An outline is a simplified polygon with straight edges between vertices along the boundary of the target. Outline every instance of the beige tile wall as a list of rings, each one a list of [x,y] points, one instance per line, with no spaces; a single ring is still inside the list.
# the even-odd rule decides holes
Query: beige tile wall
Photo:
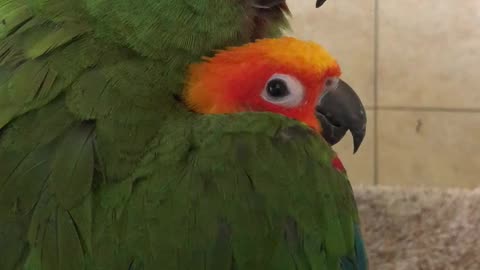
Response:
[[[335,147],[344,161],[353,183],[445,187],[480,187],[480,0],[446,1],[426,0],[422,1],[410,0],[328,0],[321,9],[314,9],[314,0],[289,0],[292,13],[292,35],[305,39],[313,40],[323,45],[337,58],[343,69],[344,77],[357,91],[368,108],[368,120],[367,137],[357,155],[352,155],[351,138],[347,138]]]

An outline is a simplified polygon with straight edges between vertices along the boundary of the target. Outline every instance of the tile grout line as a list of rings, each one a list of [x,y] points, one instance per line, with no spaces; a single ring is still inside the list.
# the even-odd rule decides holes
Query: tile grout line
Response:
[[[480,108],[460,108],[436,107],[430,106],[432,107],[425,107],[405,106],[365,106],[366,110],[381,111],[410,111],[433,112],[437,112],[460,113],[480,113]]]
[[[374,118],[373,129],[374,133],[373,151],[373,175],[374,185],[379,185],[378,173],[379,175],[378,156],[379,153],[378,148],[378,87],[378,77],[379,43],[379,0],[374,0],[374,30],[373,45],[374,55],[373,59],[374,63],[373,68],[373,76],[374,106]]]

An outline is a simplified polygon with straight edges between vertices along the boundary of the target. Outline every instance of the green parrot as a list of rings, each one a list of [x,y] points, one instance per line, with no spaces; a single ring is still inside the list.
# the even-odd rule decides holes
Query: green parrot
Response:
[[[284,1],[246,1],[208,0],[191,1],[129,0],[0,0],[0,270],[20,269],[41,270],[72,269],[274,269],[337,269],[339,255],[343,269],[355,269],[355,252],[362,249],[351,247],[361,243],[353,197],[345,177],[325,162],[333,156],[328,144],[296,121],[271,113],[248,112],[244,113],[201,115],[189,111],[182,100],[187,66],[205,56],[212,56],[215,49],[241,45],[259,38],[278,36],[286,23],[285,14],[288,10]],[[341,132],[330,136],[334,142],[350,128],[355,138],[363,137],[348,120],[343,127],[326,107],[335,97],[324,96],[324,104],[316,112],[324,130],[340,128]],[[325,233],[324,226],[337,229],[331,233]],[[348,226],[341,226],[348,219]]]

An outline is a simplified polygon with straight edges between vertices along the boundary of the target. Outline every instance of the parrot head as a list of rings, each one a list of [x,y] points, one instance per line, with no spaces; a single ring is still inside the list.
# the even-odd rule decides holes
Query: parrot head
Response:
[[[274,39],[263,39],[238,47],[229,48],[219,52],[211,58],[205,58],[203,62],[191,65],[188,73],[184,99],[188,107],[196,112],[204,114],[217,114],[232,113],[248,111],[271,112],[295,119],[307,125],[320,134],[332,145],[336,143],[350,130],[354,138],[354,153],[358,148],[364,138],[366,120],[364,108],[359,98],[349,86],[339,79],[341,73],[340,68],[335,59],[329,55],[327,51],[317,44],[288,37]]]

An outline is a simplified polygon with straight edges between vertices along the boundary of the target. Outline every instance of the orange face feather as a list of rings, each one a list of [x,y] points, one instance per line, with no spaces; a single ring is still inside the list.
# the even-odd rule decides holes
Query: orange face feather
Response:
[[[322,131],[315,116],[315,106],[328,77],[340,77],[340,68],[334,59],[321,47],[315,43],[302,41],[293,38],[285,37],[277,39],[264,39],[238,47],[234,47],[218,53],[213,58],[206,58],[204,62],[191,65],[187,78],[187,83],[184,98],[190,109],[199,113],[209,114],[228,113],[251,111],[274,112],[295,119],[304,123],[318,132]],[[290,96],[282,99],[271,98],[269,94],[279,80],[291,91]]]

